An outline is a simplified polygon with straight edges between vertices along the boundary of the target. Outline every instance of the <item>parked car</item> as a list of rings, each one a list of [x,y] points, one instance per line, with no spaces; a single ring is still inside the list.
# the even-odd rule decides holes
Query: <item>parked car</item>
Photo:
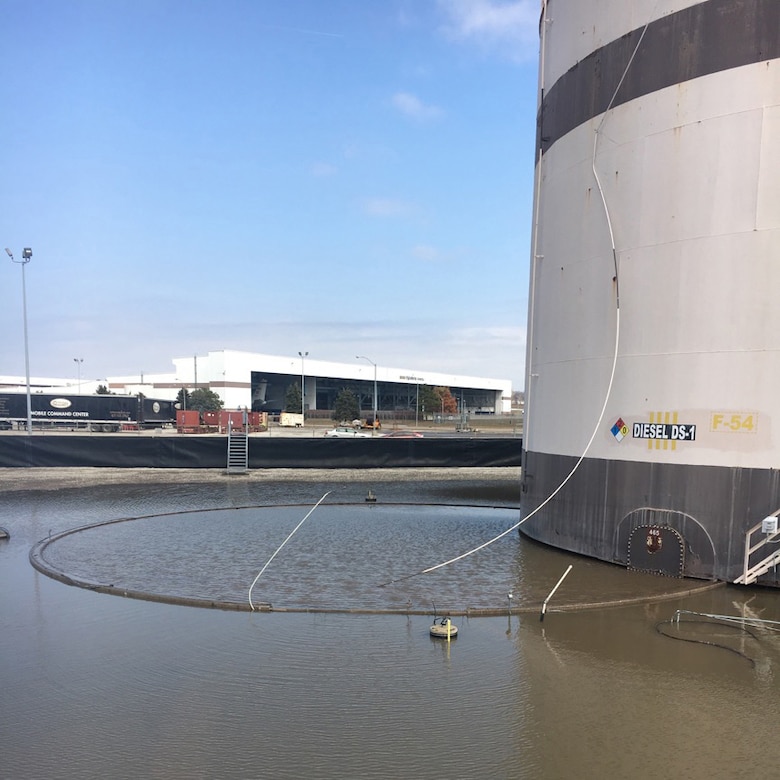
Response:
[[[383,438],[423,438],[423,434],[419,432],[411,430],[396,430],[382,435]]]
[[[364,433],[351,427],[345,426],[339,426],[331,430],[325,432],[324,436],[334,438],[370,438],[370,434]]]

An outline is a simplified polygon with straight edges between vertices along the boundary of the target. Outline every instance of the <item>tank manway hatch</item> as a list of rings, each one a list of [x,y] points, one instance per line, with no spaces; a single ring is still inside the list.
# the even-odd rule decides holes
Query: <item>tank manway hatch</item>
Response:
[[[683,538],[679,532],[669,526],[653,525],[643,525],[635,528],[631,533],[628,543],[628,568],[634,570],[666,576],[677,577],[683,577],[685,544]]]

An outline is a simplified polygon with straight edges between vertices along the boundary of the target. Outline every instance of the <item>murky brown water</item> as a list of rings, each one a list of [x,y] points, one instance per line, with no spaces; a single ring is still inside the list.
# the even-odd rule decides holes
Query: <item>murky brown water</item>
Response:
[[[779,593],[726,587],[690,597],[629,607],[558,613],[458,618],[460,635],[451,645],[429,638],[430,616],[220,612],[125,599],[66,586],[36,572],[26,559],[31,545],[51,533],[107,519],[194,509],[209,510],[171,519],[166,528],[147,519],[78,534],[51,546],[59,564],[98,579],[111,572],[154,589],[222,590],[234,599],[302,515],[298,506],[259,516],[255,510],[212,511],[256,504],[311,504],[335,484],[310,480],[303,483],[112,485],[0,496],[0,524],[12,531],[11,541],[0,543],[0,778],[614,778],[728,778],[751,775],[774,776],[780,752],[774,745],[772,725],[780,714],[780,637],[764,630],[750,634],[710,622],[661,627],[700,644],[663,637],[656,627],[679,609],[780,619]],[[311,517],[267,571],[272,602],[293,606],[317,598],[325,607],[403,600],[408,592],[375,588],[373,573],[412,571],[463,551],[512,520],[516,488],[501,481],[406,481],[370,485],[382,501],[483,505],[485,511],[440,508],[388,517],[396,508],[364,506],[365,484],[336,484],[339,506]],[[433,597],[502,602],[511,587],[516,601],[540,602],[570,562],[575,567],[560,592],[560,603],[630,596],[684,584],[641,576],[531,544],[511,533],[497,551],[455,567],[435,586],[408,581],[418,606]]]

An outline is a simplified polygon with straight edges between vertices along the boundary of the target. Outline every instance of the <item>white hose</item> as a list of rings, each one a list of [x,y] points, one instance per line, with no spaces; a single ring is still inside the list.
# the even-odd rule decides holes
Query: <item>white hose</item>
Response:
[[[660,1],[655,4],[654,10],[643,29],[595,133],[592,161],[592,170],[600,195],[608,227],[614,268],[614,280],[616,293],[615,336],[611,372],[602,407],[592,433],[583,451],[571,470],[562,481],[545,500],[518,522],[498,535],[475,548],[467,552],[419,572],[417,574],[426,574],[461,560],[487,547],[517,529],[554,499],[576,472],[585,458],[601,426],[611,394],[615,376],[620,340],[620,315],[619,278],[616,245],[609,208],[596,169],[596,158],[598,147],[598,138],[620,88],[633,62]],[[540,154],[537,174],[541,180],[540,172],[542,159]],[[546,17],[546,1],[543,5],[543,12]],[[542,38],[542,51],[544,51],[544,32]],[[537,214],[539,206],[537,202]]]
[[[327,491],[321,498],[309,511],[277,549],[268,560],[257,575],[249,588],[248,597],[251,610],[255,611],[252,599],[252,591],[257,581],[272,561],[290,539],[325,498],[329,495],[331,491]]]

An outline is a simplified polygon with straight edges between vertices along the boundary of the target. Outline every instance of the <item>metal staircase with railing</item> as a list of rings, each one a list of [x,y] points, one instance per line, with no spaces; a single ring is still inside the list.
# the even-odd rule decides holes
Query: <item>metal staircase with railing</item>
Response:
[[[248,471],[248,426],[246,412],[244,414],[242,427],[234,427],[231,420],[228,425],[227,436],[227,474],[244,473]]]
[[[771,545],[778,545],[780,541],[780,530],[778,526],[778,510],[752,527],[746,533],[743,575],[734,580],[735,583],[748,585],[753,584],[763,575],[780,563],[780,548]]]

